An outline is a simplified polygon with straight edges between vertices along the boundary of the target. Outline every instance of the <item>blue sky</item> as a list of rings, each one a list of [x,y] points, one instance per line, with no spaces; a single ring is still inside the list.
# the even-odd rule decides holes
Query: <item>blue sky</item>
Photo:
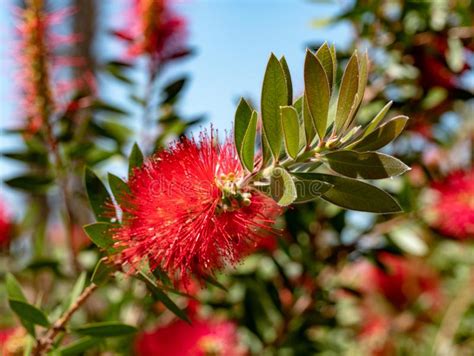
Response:
[[[181,111],[187,115],[207,114],[208,121],[220,129],[231,129],[236,102],[240,96],[250,97],[258,103],[265,66],[270,53],[286,56],[292,73],[296,93],[302,90],[302,70],[306,44],[327,41],[338,46],[345,46],[351,41],[350,30],[347,25],[340,25],[322,29],[311,28],[311,21],[332,16],[341,10],[341,2],[319,2],[304,0],[182,0],[176,4],[176,10],[186,18],[188,23],[188,43],[196,49],[196,54],[191,58],[170,67],[164,76],[163,81],[189,73],[191,81],[187,88],[181,104]],[[12,124],[18,119],[21,108],[14,96],[15,85],[12,74],[14,70],[10,55],[11,50],[9,45],[3,45],[0,51],[2,57],[0,68],[0,94],[2,101],[0,108],[0,126],[4,127]],[[1,0],[0,5],[0,21],[3,30],[0,39],[4,43],[12,43],[13,26],[14,22],[10,12],[13,1]],[[126,0],[104,0],[102,17],[118,25],[124,10],[119,5],[126,3]],[[104,46],[104,38],[112,39],[103,35],[97,46],[101,51],[102,57],[113,57],[119,54],[117,45],[109,42]],[[13,165],[10,161],[0,158],[0,178],[8,177],[21,168]],[[124,94],[113,83],[105,83],[103,90],[104,95],[122,101],[120,96]],[[1,135],[0,142],[0,150],[5,151],[19,144]],[[113,24],[105,24],[109,29]]]

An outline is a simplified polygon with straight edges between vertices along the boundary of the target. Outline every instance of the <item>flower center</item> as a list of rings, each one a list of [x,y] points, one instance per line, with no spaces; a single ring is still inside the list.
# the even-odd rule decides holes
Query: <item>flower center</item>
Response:
[[[219,189],[221,193],[221,197],[219,202],[216,208],[216,213],[219,214],[225,212],[231,212],[239,209],[245,206],[249,206],[251,203],[251,194],[247,192],[243,192],[239,186],[237,182],[238,180],[235,174],[231,172],[232,173],[226,174],[222,174],[218,177],[216,177],[216,184]]]

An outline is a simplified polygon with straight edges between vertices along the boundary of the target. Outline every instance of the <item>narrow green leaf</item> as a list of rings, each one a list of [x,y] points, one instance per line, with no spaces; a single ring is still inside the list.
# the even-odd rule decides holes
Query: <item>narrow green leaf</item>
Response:
[[[346,123],[351,121],[351,108],[354,112],[354,103],[357,103],[356,98],[359,86],[359,62],[357,52],[354,52],[349,61],[346,67],[342,79],[337,104],[334,129],[336,134],[340,134],[345,126],[347,127]]]
[[[206,282],[226,292],[228,292],[227,288],[222,284],[214,278],[211,276],[205,276],[204,279]]]
[[[133,170],[142,166],[143,165],[144,157],[142,152],[139,147],[137,143],[136,142],[133,146],[129,159],[129,178],[133,174]]]
[[[306,143],[309,147],[312,144],[314,139],[316,135],[316,131],[314,127],[314,122],[312,116],[310,112],[308,101],[305,95],[303,98],[303,119],[305,131],[305,135]]]
[[[97,337],[112,337],[128,335],[136,333],[137,329],[133,326],[117,322],[97,322],[83,325],[77,328],[71,329],[76,333],[82,335]]]
[[[351,178],[380,179],[401,175],[410,169],[409,167],[399,160],[391,156],[385,154],[374,152],[360,152],[345,150],[330,152],[324,155],[324,160],[329,166],[333,170],[338,173]]]
[[[9,304],[11,308],[23,322],[24,321],[28,322],[45,327],[49,327],[50,323],[47,318],[45,314],[40,310],[34,306],[24,301],[12,299],[9,299]]]
[[[301,203],[305,203],[316,199],[333,187],[333,185],[324,181],[314,180],[296,179],[295,184],[297,193],[297,197],[293,204]]]
[[[376,213],[394,213],[401,212],[401,208],[391,195],[380,189],[372,185],[354,179],[331,175],[315,173],[293,173],[293,175],[301,179],[313,180],[319,180],[327,182],[334,186],[322,195],[323,199],[336,205],[346,209],[369,212]]]
[[[13,299],[25,302],[27,302],[27,300],[23,293],[20,285],[16,279],[11,273],[7,273],[5,278],[6,288],[7,293],[9,299]]]
[[[90,204],[93,211],[95,215],[97,220],[102,222],[106,222],[110,220],[107,216],[107,210],[106,204],[111,201],[110,196],[106,188],[100,179],[96,175],[92,170],[86,167],[85,174],[85,185]]]
[[[299,135],[300,128],[298,116],[297,112],[294,107],[288,106],[282,106],[281,109],[281,117],[282,129],[284,137],[285,148],[287,153],[291,158],[296,159],[299,151],[299,146],[300,142]]]
[[[287,105],[292,105],[293,101],[293,90],[291,76],[288,64],[285,57],[283,55],[280,59],[280,62],[285,75],[286,82],[287,86],[287,94],[288,96]]]
[[[236,112],[234,118],[234,140],[236,147],[238,153],[241,160],[240,154],[242,150],[243,141],[251,120],[253,110],[244,98],[241,99],[237,107]]]
[[[317,57],[307,50],[304,68],[305,98],[306,97],[309,110],[315,128],[321,140],[325,137],[326,132],[330,97],[330,86],[327,75],[323,66]]]
[[[375,151],[383,147],[394,140],[400,135],[404,128],[409,117],[403,116],[397,116],[376,129],[371,133],[365,137],[345,147],[347,149],[351,149],[359,151]]]
[[[137,274],[137,278],[143,281],[146,285],[152,294],[154,298],[162,303],[169,310],[181,319],[189,323],[191,323],[185,311],[179,308],[156,284],[149,276],[142,272]]]
[[[287,104],[288,96],[288,90],[284,71],[278,59],[277,59],[273,53],[270,57],[266,70],[262,87],[261,104],[263,131],[265,136],[268,141],[269,147],[274,158],[278,161],[282,145],[282,134],[280,122],[280,106],[284,106]]]
[[[109,173],[108,176],[108,180],[110,188],[112,192],[117,203],[122,207],[124,203],[123,199],[127,196],[126,195],[130,193],[130,190],[127,184],[122,179],[117,176],[113,174]]]
[[[101,222],[97,222],[99,223],[94,223],[84,226],[84,230],[91,240],[99,247],[104,249],[108,248],[113,245],[113,240],[109,232],[111,225],[107,223]]]
[[[330,91],[332,91],[335,79],[335,64],[334,62],[335,58],[332,54],[327,42],[326,42],[316,51],[315,55],[324,68],[329,83]]]
[[[277,167],[273,170],[270,182],[270,190],[272,198],[281,206],[287,206],[291,204],[297,197],[296,187],[292,178],[290,174],[284,169],[280,167]]]
[[[71,293],[64,300],[61,307],[62,311],[66,311],[71,305],[79,296],[83,290],[85,285],[86,279],[86,272],[82,272],[76,281],[76,282],[73,287]]]
[[[250,121],[243,139],[242,144],[240,155],[243,164],[246,169],[250,172],[252,172],[254,168],[254,164],[255,144],[257,128],[258,115],[256,111],[253,111]]]
[[[109,280],[112,275],[115,271],[115,269],[113,266],[108,264],[105,258],[101,258],[98,262],[95,267],[91,278],[91,282],[95,284],[99,285],[103,284]]]
[[[166,85],[166,86],[163,90],[165,96],[162,102],[162,104],[173,103],[179,95],[184,87],[187,81],[187,77],[182,77]]]
[[[100,344],[103,340],[100,338],[87,336],[74,341],[66,346],[60,347],[57,351],[60,356],[82,355],[85,351],[89,351],[93,347]]]
[[[12,188],[34,193],[45,193],[54,181],[52,177],[47,176],[42,176],[31,174],[27,174],[20,176],[16,177],[5,180],[4,183]]]
[[[362,137],[363,138],[367,136],[371,133],[378,127],[380,123],[385,117],[387,113],[392,105],[393,101],[389,101],[379,112],[371,121],[365,129],[363,134]]]

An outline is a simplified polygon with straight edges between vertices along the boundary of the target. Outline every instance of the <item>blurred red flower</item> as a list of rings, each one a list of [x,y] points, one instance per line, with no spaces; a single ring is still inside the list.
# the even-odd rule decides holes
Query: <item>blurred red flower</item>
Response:
[[[439,283],[439,279],[435,272],[418,260],[392,254],[387,252],[383,252],[378,254],[378,259],[384,266],[386,270],[380,268],[373,265],[368,265],[368,271],[366,271],[366,283],[364,284],[366,291],[370,293],[375,292],[383,295],[386,300],[398,310],[402,310],[410,307],[417,303],[423,303],[423,310],[434,310],[438,309],[442,300],[442,294]]]
[[[266,238],[274,232],[272,225],[282,210],[273,200],[245,184],[246,176],[238,158],[234,144],[229,139],[219,144],[211,131],[211,135],[201,134],[199,140],[185,138],[167,150],[159,151],[141,168],[134,171],[129,183],[130,192],[124,195],[122,226],[112,231],[123,263],[127,263],[134,268],[148,258],[152,270],[159,267],[165,271],[177,282],[186,283],[192,274],[197,278],[208,275],[228,264],[235,264],[243,257],[254,250],[261,240]]]
[[[5,356],[10,356],[21,355],[23,354],[26,341],[25,338],[26,334],[23,328],[9,328],[7,329],[0,329],[0,355]]]
[[[132,0],[133,2],[128,13],[128,25],[126,29],[114,32],[118,37],[129,42],[127,53],[128,57],[134,57],[146,54],[150,55],[153,60],[162,63],[170,59],[179,57],[183,55],[187,52],[184,47],[185,27],[185,19],[176,15],[171,8],[169,0]]]
[[[445,235],[462,240],[467,239],[474,238],[474,169],[468,172],[462,171],[455,171],[441,181],[434,182],[432,185],[433,190],[438,193],[434,203],[429,209],[433,213],[434,217],[432,225]]]
[[[12,237],[13,224],[11,218],[11,216],[7,210],[4,203],[0,202],[0,249],[5,247],[9,244]]]
[[[139,335],[135,343],[135,351],[137,355],[162,355],[185,356],[215,355],[230,356],[245,355],[244,351],[238,342],[236,327],[233,323],[226,321],[210,321],[194,320],[191,325],[183,321],[179,320],[172,323],[166,326],[159,327],[152,331]]]

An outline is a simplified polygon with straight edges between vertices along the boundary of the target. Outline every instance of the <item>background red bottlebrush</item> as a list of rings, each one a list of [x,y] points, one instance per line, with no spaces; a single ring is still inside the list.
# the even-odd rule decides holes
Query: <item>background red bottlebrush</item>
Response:
[[[138,335],[135,344],[135,350],[137,355],[146,355],[163,354],[181,356],[198,356],[211,355],[242,356],[246,354],[245,349],[239,342],[237,334],[236,325],[229,321],[211,320],[202,320],[196,319],[190,324],[183,321],[175,321],[168,325],[156,327],[154,330]]]
[[[441,180],[433,182],[431,187],[435,193],[433,205],[427,208],[430,218],[432,226],[437,229],[446,236],[462,240],[474,238],[474,172],[472,171],[456,171],[452,172]]]
[[[0,249],[5,247],[9,245],[13,232],[13,225],[11,216],[11,212],[7,208],[6,204],[2,200],[0,203]]]
[[[164,63],[169,60],[185,55],[187,52],[184,46],[185,32],[185,19],[175,13],[171,7],[172,0],[130,0],[131,4],[126,15],[128,23],[125,29],[116,31],[115,34],[120,38],[128,42],[127,56],[132,57],[136,57],[142,55],[149,55],[155,65],[159,65]]]
[[[54,28],[61,24],[66,17],[70,16],[73,12],[72,8],[50,11],[46,10],[46,2],[42,0],[28,0],[25,9],[18,9],[19,14],[18,35],[19,36],[16,54],[19,63],[18,76],[19,83],[23,93],[23,107],[27,121],[27,130],[33,133],[49,124],[50,117],[60,109],[64,109],[73,93],[86,86],[92,86],[92,76],[86,73],[75,78],[68,78],[67,67],[80,67],[84,65],[84,61],[80,58],[59,53],[64,46],[73,46],[81,37],[75,34],[62,34],[54,32]]]
[[[177,281],[185,282],[191,275],[202,279],[229,264],[235,265],[245,256],[255,250],[260,241],[275,232],[272,227],[281,210],[274,201],[247,185],[247,176],[241,165],[234,145],[230,139],[221,144],[216,142],[215,133],[212,129],[210,134],[204,133],[200,134],[199,139],[184,139],[168,149],[158,152],[141,168],[135,168],[128,185],[130,191],[122,196],[120,206],[123,212],[122,227],[113,229],[114,246],[118,248],[121,261],[135,269],[148,260],[152,269],[159,267],[168,273],[169,277]]]

